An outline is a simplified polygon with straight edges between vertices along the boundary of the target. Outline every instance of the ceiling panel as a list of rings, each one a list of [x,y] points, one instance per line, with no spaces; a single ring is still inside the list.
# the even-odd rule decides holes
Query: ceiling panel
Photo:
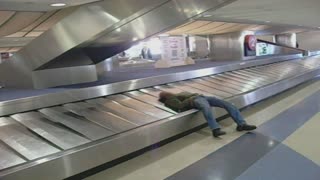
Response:
[[[175,35],[181,35],[185,34],[194,35],[199,35],[218,34],[232,32],[247,30],[255,31],[259,31],[264,30],[270,28],[270,26],[265,25],[249,24],[241,23],[221,22],[216,22],[201,20],[196,20],[183,25],[182,25],[172,30],[167,32],[166,34]],[[292,29],[292,31],[297,32],[296,29]]]
[[[7,38],[0,38],[0,47],[2,48],[7,47],[11,47],[24,46],[34,39],[35,38],[25,38],[27,37],[21,38],[9,38],[5,37]]]
[[[7,51],[11,48],[0,48],[0,53],[7,52],[9,52]]]
[[[171,31],[170,32],[170,33],[179,34],[186,32],[187,32],[196,28],[204,26],[210,23],[209,21],[195,21],[191,23],[187,23],[186,25],[178,27]]]
[[[8,38],[19,38],[20,36],[20,38],[25,36],[28,32],[26,32],[20,31],[22,32],[17,32],[13,34],[6,36]]]
[[[29,41],[30,43],[30,38],[33,39],[39,36],[43,33],[49,29],[55,24],[65,17],[78,8],[79,7],[73,7],[65,9],[47,12],[15,12],[5,11],[7,12],[0,11],[0,20],[6,21],[0,28],[0,48],[7,47],[14,47],[10,49],[2,49],[2,51],[15,51],[21,48],[20,46],[25,46]],[[18,46],[20,48],[13,48]]]
[[[47,12],[44,14],[39,18],[27,27],[22,30],[22,31],[26,31],[27,32],[32,30],[38,26],[42,23],[49,19],[50,17],[54,15],[57,11],[49,11],[51,12]]]
[[[264,25],[252,25],[254,26],[250,27],[251,30],[256,31],[262,30],[265,29],[270,28],[270,26]]]
[[[3,37],[17,32],[26,27],[40,17],[44,13],[36,12],[17,12],[12,18],[0,27],[0,37]]]
[[[20,50],[22,47],[13,47],[9,49],[8,52],[12,52],[10,53],[15,52],[16,52]]]
[[[215,28],[213,28],[207,31],[201,32],[201,34],[205,34],[217,32],[222,31],[226,29],[231,28],[236,25],[238,24],[235,23],[226,23],[222,25]]]
[[[45,32],[42,31],[33,31],[25,35],[25,37],[37,37],[41,35],[41,34]]]
[[[209,11],[204,14],[204,18],[210,16],[217,18],[225,18],[237,20],[242,20],[252,22],[267,24],[271,24],[294,25],[303,26],[307,27],[314,28],[320,27],[320,20],[319,22],[320,13],[319,9],[320,5],[320,0],[238,0],[219,9],[213,11]]]
[[[210,23],[205,26],[204,26],[197,28],[194,29],[190,31],[188,31],[188,33],[193,34],[199,34],[203,32],[208,31],[208,30],[216,28],[225,24],[224,22],[210,22]]]
[[[0,0],[0,10],[4,10],[21,11],[38,11],[42,12],[55,10],[69,7],[74,6],[95,2],[100,0]],[[66,6],[62,7],[53,7],[49,5],[53,3],[59,3],[63,2],[67,4]]]
[[[217,33],[224,33],[233,32],[245,30],[250,26],[247,24],[234,24],[234,25],[224,29],[217,31],[216,32],[213,28],[214,31],[212,32]]]
[[[3,24],[15,14],[15,12],[13,11],[0,11],[0,28],[2,24]]]
[[[69,8],[61,10],[60,11],[56,13],[44,22],[42,23],[33,30],[37,31],[45,31],[51,28],[51,27],[62,19],[70,14],[78,8],[76,7],[71,7],[73,8]]]
[[[284,33],[299,33],[307,31],[304,29],[295,29],[293,30],[289,30]]]

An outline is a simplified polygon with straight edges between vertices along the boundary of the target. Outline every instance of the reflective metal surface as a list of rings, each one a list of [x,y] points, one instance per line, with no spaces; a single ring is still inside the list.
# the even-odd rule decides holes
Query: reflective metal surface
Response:
[[[154,89],[149,89],[149,92],[148,89],[144,89],[140,91],[142,91],[145,90],[143,91],[147,90],[146,93],[150,93],[151,94],[156,95],[156,97],[159,97],[159,93],[162,91],[166,91],[172,93],[180,93],[184,91],[176,87],[167,85],[161,85],[159,86],[154,86]]]
[[[27,161],[20,157],[16,154],[14,152],[1,142],[0,143],[0,168],[3,169],[8,168],[12,166],[14,166],[25,162]]]
[[[81,7],[58,23],[45,33],[18,52],[20,57],[30,62],[28,64],[32,71],[38,68],[69,50],[98,37],[102,34],[114,30],[114,25],[120,26],[134,19],[151,10],[155,7],[166,1],[163,0],[144,0],[137,2],[133,2],[129,0],[107,0],[90,4]]]
[[[102,98],[98,98],[98,99],[89,100],[86,102],[98,105],[97,108],[103,111],[109,112],[116,115],[121,117],[132,123],[139,125],[144,125],[144,124],[152,122],[156,120],[159,120],[159,118],[151,116],[135,110],[131,108],[126,107],[118,103],[117,102]]]
[[[93,123],[84,119],[77,118],[67,115],[68,112],[61,107],[52,107],[54,108],[49,108],[38,110],[43,114],[45,114],[47,118],[53,121],[53,122],[60,123],[74,130],[92,140],[95,140],[103,138],[111,135],[115,133],[109,130],[96,125]]]
[[[193,88],[195,87],[188,86],[188,84],[184,82],[179,82],[177,83],[171,83],[167,85],[169,85],[177,88],[182,90],[183,91],[188,91],[186,92],[201,94],[207,96],[215,96],[215,95],[206,91],[202,90],[198,88]]]
[[[206,11],[216,9],[236,0],[166,0],[142,0],[138,1],[126,0],[104,0],[104,1],[93,3],[80,7],[22,49],[12,59],[6,68],[15,71],[16,76],[9,78],[2,76],[7,84],[19,87],[45,87],[62,85],[62,82],[52,81],[40,81],[41,75],[32,75],[35,70],[40,70],[56,68],[63,68],[66,63],[72,66],[90,65],[96,64],[125,50],[135,43],[182,24]],[[23,82],[17,77],[27,76],[30,80]],[[85,64],[79,59],[86,59]],[[34,81],[38,82],[36,85]]]
[[[237,81],[237,79],[225,77],[223,76],[213,76],[210,78],[216,79],[214,80],[226,81],[226,82],[234,85],[241,89],[243,91],[247,91],[252,90],[256,88],[257,87],[250,84],[245,83],[247,82],[243,82]]]
[[[40,136],[46,139],[58,147],[63,149],[67,149],[78,146],[82,144],[90,142],[89,141],[89,140],[76,134],[75,134],[67,129],[57,126],[56,125],[51,123],[43,116],[39,113],[35,112],[27,112],[29,113],[16,114],[12,116],[10,116],[25,126],[32,131],[36,133]]]
[[[245,56],[245,49],[244,45],[246,35],[254,35],[254,32],[248,31],[244,31],[240,32],[237,32],[221,34],[211,35],[209,37],[209,42],[210,52],[209,57],[212,58],[219,60],[246,60],[255,58],[255,56]]]
[[[200,83],[195,82],[191,81],[183,81],[185,84],[191,87],[202,90],[203,91],[208,92],[215,95],[215,96],[219,97],[224,98],[232,96],[233,95],[227,92],[221,91],[217,89],[209,87]]]
[[[227,87],[233,89],[242,93],[248,91],[246,88],[240,87],[225,80],[222,80],[210,77],[205,77],[201,79],[218,84],[223,85],[221,86]]]
[[[234,73],[232,72],[228,73],[228,72],[226,73],[224,73],[233,77],[239,78],[244,80],[248,80],[249,77],[252,83],[253,82],[258,85],[261,86],[265,85],[266,84],[273,82],[265,79],[267,77],[263,76],[262,77],[256,76],[252,76],[248,77],[247,75]],[[259,75],[258,72],[257,74]]]
[[[164,110],[173,114],[177,114],[178,113],[164,106],[163,104],[159,102],[157,97],[152,96],[138,91],[132,91],[124,94],[133,98],[149,104]]]
[[[18,122],[11,118],[5,118],[0,118],[0,137],[1,141],[5,143],[13,149],[22,155],[29,160],[31,160],[51,154],[55,153],[60,151],[60,150],[54,147],[43,141],[40,138],[33,134],[28,131],[28,129],[23,126],[21,126]]]
[[[123,118],[108,112],[101,111],[96,108],[92,108],[95,106],[93,105],[89,108],[84,105],[88,105],[85,103],[73,103],[71,104],[66,104],[64,107],[70,111],[80,116],[82,116],[91,121],[101,126],[106,128],[111,131],[115,133],[117,133],[131,129],[136,127],[138,125],[127,120]]]
[[[114,96],[109,96],[107,99],[113,100],[128,107],[132,108],[141,112],[143,112],[151,116],[157,117],[157,118],[161,119],[166,118],[173,115],[173,114],[167,112],[160,109],[156,108],[153,106],[145,103],[138,100],[136,100],[124,95],[112,95]]]
[[[277,44],[283,45],[291,47],[296,48],[297,40],[296,41],[297,37],[296,39],[296,33],[287,33],[285,34],[279,34],[275,35],[275,39]]]
[[[165,89],[175,90],[187,88],[188,92],[205,90],[212,93],[217,92],[214,85],[221,83],[221,89],[225,87],[227,91],[233,90],[240,93],[230,95],[226,100],[231,102],[240,108],[252,104],[310,79],[320,74],[320,64],[319,57],[278,63],[254,67],[262,69],[266,72],[276,69],[280,70],[278,79],[273,73],[274,81],[264,85],[255,83],[258,78],[247,73],[247,79],[236,75],[232,76],[221,75],[207,76],[193,80],[171,83],[110,96],[79,102],[65,104],[61,106],[52,107],[30,112],[12,115],[11,118],[0,118],[0,138],[6,144],[0,144],[0,155],[7,156],[1,160],[3,168],[19,165],[8,169],[0,169],[0,179],[17,179],[21,178],[28,179],[62,179],[92,168],[165,139],[204,123],[203,115],[196,110],[190,110],[179,114],[173,113],[157,100],[158,93]],[[223,116],[225,112],[214,108],[216,116]],[[241,91],[251,84],[250,82],[254,82],[255,87],[247,91]],[[234,70],[231,74],[239,71],[246,72],[246,68],[241,70]],[[268,77],[268,75],[261,74],[261,77]],[[132,126],[124,128],[128,123]],[[235,86],[226,86],[231,84]]]
[[[182,90],[171,86],[166,85],[164,86],[157,86],[150,88],[146,88],[138,90],[144,93],[148,94],[157,98],[158,98],[160,93],[162,92],[160,91],[166,91],[172,93],[178,93],[182,92]]]
[[[75,84],[98,81],[98,78],[97,73],[95,65],[87,65],[85,66],[81,66],[62,68],[33,71],[32,74],[33,84],[34,88],[38,89],[51,87],[58,86]]]
[[[229,92],[228,93],[233,95],[240,94],[241,92],[226,86],[224,86],[221,84],[220,83],[211,81],[212,82],[202,79],[194,79],[196,80],[192,80],[194,81],[204,85],[206,85],[213,88],[218,89],[221,91],[225,92]]]
[[[134,90],[147,87],[178,81],[201,77],[228,71],[254,66],[262,65],[271,63],[284,61],[301,57],[303,56],[299,54],[297,55],[290,55],[274,57],[270,57],[265,59],[242,62],[204,69],[165,75],[160,76],[134,80],[130,81],[111,84],[94,87],[80,89],[74,90],[70,90],[63,92],[47,94],[48,95],[33,97],[10,101],[2,102],[0,104],[0,116],[12,114],[40,108],[48,107],[81,100],[104,96],[121,92],[126,91]],[[24,77],[19,77],[27,82],[28,79]]]
[[[225,73],[217,76],[222,76],[220,77],[232,80],[243,83],[243,84],[247,85],[251,85],[253,87],[259,87],[264,84],[262,84],[255,82],[255,77],[251,77],[249,80],[247,77],[247,79],[241,76],[242,75],[232,74],[227,74]]]
[[[269,83],[273,82],[272,76],[271,78],[270,76],[265,77],[264,75],[260,75],[257,73],[254,74],[254,75],[247,71],[243,71],[245,70],[241,71],[233,72],[233,76],[239,77],[243,77],[240,79],[244,79],[245,81],[245,78],[255,77],[256,82],[257,80],[256,84],[258,84],[258,86],[264,85]]]

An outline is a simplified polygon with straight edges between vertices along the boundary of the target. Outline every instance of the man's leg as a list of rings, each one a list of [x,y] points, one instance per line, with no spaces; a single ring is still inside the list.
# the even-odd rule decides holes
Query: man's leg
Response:
[[[226,134],[226,133],[220,130],[220,126],[217,122],[214,116],[210,105],[206,99],[204,97],[200,96],[194,99],[194,104],[197,109],[201,110],[211,129],[214,137],[218,137],[222,135]]]
[[[210,106],[219,107],[225,109],[236,123],[237,125],[241,125],[246,124],[246,123],[241,114],[238,108],[230,103],[226,101],[213,97],[205,96],[206,100],[209,102]]]
[[[217,122],[214,116],[210,105],[207,100],[203,97],[198,97],[194,99],[194,104],[197,109],[201,110],[203,114],[209,125],[209,126],[212,130],[220,128],[220,126]]]
[[[230,103],[226,101],[213,97],[211,97],[205,96],[205,98],[211,106],[215,106],[217,107],[224,108],[229,114],[236,123],[238,125],[237,128],[238,131],[249,130],[249,131],[252,130],[256,129],[256,126],[251,125],[247,125],[240,112],[238,108]]]

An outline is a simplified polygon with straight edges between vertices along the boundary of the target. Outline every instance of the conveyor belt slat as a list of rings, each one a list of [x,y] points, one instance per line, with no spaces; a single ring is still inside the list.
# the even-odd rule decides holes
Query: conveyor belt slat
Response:
[[[271,80],[267,80],[265,76],[263,77],[256,76],[254,77],[251,76],[250,79],[251,81],[250,82],[255,85],[260,86],[264,86],[264,85],[272,83],[272,81]],[[232,72],[226,72],[228,73],[223,73],[225,74],[229,76],[230,76],[244,80],[248,81],[249,77],[241,74],[239,74]]]
[[[68,112],[61,107],[52,107],[54,108],[49,108],[38,110],[42,113],[45,114],[48,118],[49,119],[55,122],[58,122],[74,130],[92,140],[95,140],[103,138],[114,134],[114,132],[96,125],[93,123],[84,119],[80,119],[69,116],[64,113]]]
[[[165,106],[160,101],[159,103],[158,98],[155,97],[148,94],[142,93],[144,92],[136,91],[133,91],[125,93],[125,95],[129,96],[136,99],[152,105],[159,108],[164,110],[173,114],[177,114],[178,113],[170,109]]]
[[[191,81],[183,81],[183,83],[194,88],[198,88],[197,89],[205,91],[214,95],[217,97],[225,98],[233,96],[232,95],[232,94],[218,90],[207,86],[200,83],[195,82]]]
[[[127,120],[128,121],[138,125],[143,125],[152,122],[156,120],[159,120],[159,118],[153,117],[135,110],[131,108],[126,107],[120,104],[110,100],[103,98],[97,98],[99,99],[88,100],[87,102],[94,104],[100,105],[98,108],[106,111],[121,117]]]
[[[202,84],[212,88],[217,89],[220,91],[226,92],[232,95],[232,96],[240,93],[241,92],[234,89],[228,87],[224,87],[216,83],[208,81],[204,79],[193,79],[195,80],[191,80],[200,84]]]
[[[252,85],[244,83],[239,82],[229,78],[224,78],[220,76],[210,76],[211,78],[222,81],[225,81],[226,83],[236,85],[237,87],[238,88],[245,92],[255,89],[257,87],[253,87]]]
[[[271,83],[275,81],[280,78],[282,78],[278,76],[280,75],[274,76],[276,75],[271,76],[273,75],[267,75],[259,73],[253,73],[248,70],[241,70],[234,72],[236,74],[248,77],[252,77],[253,76],[261,78],[263,80],[269,82],[267,83]]]
[[[115,95],[111,96],[108,96],[107,99],[113,100],[119,103],[129,107],[137,110],[138,111],[143,112],[149,115],[162,119],[172,116],[173,114],[170,113],[154,107],[155,106],[150,105],[140,101],[134,99],[124,95]]]
[[[161,93],[162,90],[161,90],[157,88],[146,88],[138,90],[144,93],[148,94],[157,98],[158,98],[160,93]],[[172,93],[172,91],[166,90],[167,91]]]
[[[31,160],[44,156],[55,153],[60,151],[60,150],[52,146],[51,146],[42,140],[38,137],[34,135],[30,132],[24,127],[17,123],[14,119],[10,118],[0,118],[0,139],[9,146],[17,152],[19,153],[26,158],[30,160]]]
[[[270,68],[264,68],[252,67],[254,68],[250,68],[244,69],[250,72],[255,71],[253,72],[258,72],[262,75],[269,76],[273,78],[278,78],[279,74],[276,72],[274,72],[270,71]]]
[[[214,77],[219,77],[223,78],[237,82],[238,82],[242,84],[247,87],[252,87],[254,89],[261,87],[250,80],[245,80],[238,78],[226,75],[227,74],[220,74]]]
[[[116,133],[117,133],[131,129],[137,127],[137,124],[135,124],[123,118],[113,114],[109,112],[107,112],[100,110],[93,104],[92,104],[81,102],[77,103],[72,103],[64,105],[65,108],[70,111],[91,121],[108,129]]]
[[[196,93],[201,94],[207,96],[216,96],[212,94],[205,91],[203,91],[199,89],[191,87],[183,83],[179,83],[181,82],[177,83],[172,83],[168,84],[168,85],[179,88],[180,89],[184,91],[192,93]]]
[[[202,79],[207,81],[219,84],[222,86],[225,86],[233,89],[240,92],[240,93],[244,93],[244,92],[248,91],[247,88],[240,87],[234,84],[230,83],[225,80],[218,79],[210,77],[203,77]]]
[[[297,72],[289,72],[281,71],[283,72],[278,72],[278,75],[274,78],[273,78],[269,76],[268,77],[270,78],[267,78],[273,81],[273,82],[281,80],[291,76],[293,74],[299,73]],[[248,70],[244,71],[240,71],[237,73],[246,74],[248,76],[253,76],[253,75],[261,77],[265,76],[267,75],[260,75],[261,73],[252,72]]]
[[[251,77],[249,81],[248,79],[250,78],[246,78],[243,76],[238,74],[232,73],[233,74],[229,73],[224,73],[217,76],[221,76],[223,77],[232,79],[243,82],[246,82],[246,84],[249,84],[254,87],[260,87],[266,84],[270,84],[265,82],[263,83],[261,82],[262,78],[252,77]]]
[[[54,144],[59,147],[63,149],[67,149],[81,145],[90,142],[90,141],[61,127],[55,125],[48,122],[49,120],[47,119],[39,113],[37,112],[27,112],[29,113],[24,113],[12,115],[11,117],[18,121],[25,126],[36,133]]]
[[[0,143],[0,168],[1,170],[7,168],[26,162],[26,161],[17,155],[7,147],[1,142]]]
[[[158,86],[154,86],[155,90],[156,88],[158,92],[160,89],[160,92],[163,91],[169,92],[175,94],[183,92],[184,91],[180,89],[172,86],[165,85],[162,85]],[[157,97],[159,97],[158,95]]]

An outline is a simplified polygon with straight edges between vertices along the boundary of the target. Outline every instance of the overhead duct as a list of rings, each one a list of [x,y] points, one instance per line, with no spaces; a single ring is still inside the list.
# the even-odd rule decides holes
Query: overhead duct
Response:
[[[82,66],[89,66],[90,72],[93,65],[126,49],[135,43],[151,36],[182,24],[192,18],[206,11],[218,8],[235,0],[147,0],[106,0],[100,2],[89,4],[80,8],[65,18],[39,37],[33,41],[17,53],[11,61],[5,65],[2,77],[12,77],[4,80],[7,86],[44,88],[45,87],[92,81],[96,80],[96,77],[89,79],[69,79],[67,82],[62,79],[55,79],[55,76],[36,78],[38,70],[45,71],[50,68],[50,74],[55,73],[59,74],[63,70],[66,76],[71,75],[77,77],[74,73],[90,73],[87,71],[81,72],[86,69]],[[66,73],[66,67],[73,67],[72,71]],[[74,72],[77,66],[83,67]],[[14,77],[9,75],[14,71]],[[79,54],[82,56],[80,59]]]

